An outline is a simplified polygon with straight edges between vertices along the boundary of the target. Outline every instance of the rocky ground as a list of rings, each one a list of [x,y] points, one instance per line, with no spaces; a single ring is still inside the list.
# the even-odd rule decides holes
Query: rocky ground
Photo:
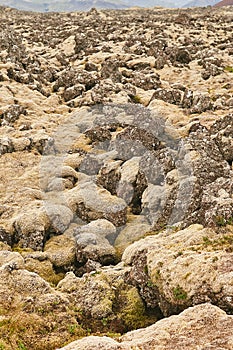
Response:
[[[0,7],[0,196],[0,349],[47,350],[60,348],[69,350],[96,349],[159,349],[233,349],[233,183],[232,179],[233,143],[233,52],[232,45],[233,7],[178,10],[155,9],[151,10],[91,11],[86,13],[38,14]]]

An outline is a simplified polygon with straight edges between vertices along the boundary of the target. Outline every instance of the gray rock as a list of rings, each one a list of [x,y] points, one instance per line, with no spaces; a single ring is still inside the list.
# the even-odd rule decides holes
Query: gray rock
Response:
[[[79,217],[84,220],[89,221],[98,219],[103,218],[108,220],[116,226],[120,226],[125,224],[126,220],[126,214],[127,206],[124,200],[112,195],[106,189],[100,188],[91,181],[85,182],[85,181],[77,185],[67,193],[67,199],[76,212]]]
[[[97,261],[104,265],[112,263],[116,260],[116,253],[114,248],[109,242],[110,239],[114,237],[116,233],[116,229],[114,225],[110,222],[104,219],[99,219],[88,224],[75,229],[74,233],[76,245],[76,257],[78,262],[85,264],[88,260],[92,260]]]
[[[23,106],[16,104],[15,105],[11,105],[1,116],[0,114],[0,119],[2,118],[3,120],[1,124],[4,125],[10,125],[14,124],[15,121],[18,120],[21,114],[26,115],[26,110]]]
[[[0,138],[0,155],[7,153],[12,153],[14,150],[13,144],[11,139],[8,137],[2,137],[4,138]]]
[[[63,93],[63,97],[65,101],[66,102],[71,100],[81,95],[82,95],[83,91],[85,91],[85,86],[80,84],[78,85],[76,85],[69,87],[66,88]]]
[[[176,89],[169,90],[158,88],[154,93],[151,99],[152,102],[155,99],[157,99],[165,101],[165,102],[177,105],[180,105],[182,97],[180,90]]]
[[[110,78],[113,82],[118,83],[116,82],[121,82],[122,78],[122,76],[119,70],[119,61],[116,59],[107,59],[102,63],[101,70],[101,75],[103,79],[106,79]]]

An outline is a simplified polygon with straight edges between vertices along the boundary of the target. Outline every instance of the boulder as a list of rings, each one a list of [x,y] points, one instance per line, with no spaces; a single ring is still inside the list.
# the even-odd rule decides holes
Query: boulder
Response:
[[[85,263],[89,260],[97,261],[104,265],[110,264],[116,262],[116,253],[114,247],[108,242],[114,240],[116,233],[116,229],[114,225],[110,222],[104,219],[95,220],[88,224],[74,229],[74,233],[76,245],[76,258],[79,263]]]
[[[114,246],[116,249],[118,254],[122,254],[126,248],[128,246],[132,243],[144,237],[151,229],[151,227],[148,222],[144,216],[136,215],[131,215],[128,220],[127,224],[125,226],[121,231],[117,237],[115,241]]]
[[[71,271],[74,267],[76,261],[75,254],[75,238],[65,233],[63,234],[58,236],[54,236],[49,239],[45,244],[44,249],[44,251],[47,257],[52,264],[56,269],[64,271],[64,272]]]
[[[15,241],[19,243],[20,246],[24,248],[29,247],[35,250],[42,250],[46,233],[50,226],[50,221],[47,215],[44,210],[40,209],[28,209],[23,213],[14,218],[13,226],[15,230]]]
[[[18,269],[23,269],[24,267],[24,260],[22,256],[18,253],[17,252],[13,252],[6,250],[1,250],[0,253],[0,267],[2,267],[5,269],[11,270]]]
[[[83,220],[88,221],[94,220],[98,219],[103,218],[110,221],[116,226],[120,226],[126,223],[126,212],[127,206],[124,200],[112,195],[106,190],[102,188],[99,188],[96,184],[91,181],[83,181],[85,182],[80,182],[72,189],[67,193],[67,200],[74,209],[79,217]]]
[[[154,236],[149,236],[144,239],[134,243],[124,251],[122,259],[126,264],[132,266],[128,276],[128,281],[139,288],[141,297],[144,299],[147,305],[154,308],[159,307],[163,314],[166,316],[179,312],[190,306],[208,301],[214,303],[228,312],[232,312],[233,306],[232,271],[231,262],[233,257],[231,248],[232,234],[232,229],[229,233],[227,229],[220,234],[210,229],[204,228],[200,225],[193,225],[186,229],[176,232],[171,229]]]
[[[219,308],[208,303],[189,308],[178,315],[167,318],[159,321],[150,327],[130,332],[120,338],[120,342],[111,338],[94,336],[84,338],[76,341],[64,347],[59,350],[90,350],[94,349],[109,350],[131,350],[135,349],[148,350],[171,350],[175,348],[178,350],[188,349],[195,350],[206,347],[215,349],[230,350],[233,345],[233,341],[231,331],[233,324],[233,317],[227,314]]]

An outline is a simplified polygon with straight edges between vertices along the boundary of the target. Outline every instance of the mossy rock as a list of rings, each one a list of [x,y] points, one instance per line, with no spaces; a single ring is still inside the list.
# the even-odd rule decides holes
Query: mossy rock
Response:
[[[156,316],[152,315],[148,316],[146,310],[144,303],[141,298],[138,292],[136,287],[129,287],[123,290],[122,290],[119,296],[118,302],[120,306],[120,311],[117,316],[123,321],[127,330],[132,330],[145,327],[157,321]]]
[[[40,261],[37,259],[32,258],[28,257],[29,258],[25,258],[25,267],[28,271],[37,273],[37,274],[52,285],[57,285],[62,278],[64,278],[64,273],[55,273],[52,263],[48,260]]]

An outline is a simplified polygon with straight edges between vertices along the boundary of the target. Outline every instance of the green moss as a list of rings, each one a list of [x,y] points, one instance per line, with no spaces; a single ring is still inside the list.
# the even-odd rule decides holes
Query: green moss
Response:
[[[204,247],[208,247],[214,250],[223,249],[233,250],[233,235],[231,234],[225,234],[216,239],[211,239],[206,236],[203,237],[203,243]]]
[[[174,256],[176,258],[183,255],[183,252],[182,251],[178,251]]]
[[[18,246],[14,246],[12,249],[12,251],[20,253],[22,255],[26,253],[26,254],[34,252],[33,249],[29,248],[23,248],[17,245]]]
[[[24,345],[22,341],[19,341],[18,344],[18,350],[27,350],[26,346]]]
[[[186,290],[185,292],[183,288],[178,285],[177,286],[177,287],[173,289],[173,295],[176,300],[183,300],[187,299],[187,294]]]
[[[204,236],[202,237],[204,245],[208,245],[212,244],[212,241],[206,236]]]
[[[78,334],[80,329],[80,325],[76,324],[69,324],[67,328],[69,333],[72,335],[74,335]]]
[[[108,318],[103,318],[101,321],[103,325],[103,326],[107,326],[108,324]]]
[[[146,264],[144,267],[144,271],[148,276],[148,266]]]
[[[50,350],[62,347],[65,342],[71,342],[79,337],[86,335],[86,331],[78,323],[70,310],[63,310],[62,305],[59,310],[55,308],[52,312],[41,315],[36,311],[34,307],[26,313],[24,304],[17,304],[8,311],[7,319],[2,321],[0,329],[0,350],[13,350],[11,349],[20,350],[34,350],[38,349],[43,350]],[[71,326],[66,327],[67,323]]]
[[[233,73],[233,67],[229,66],[227,66],[223,69],[228,72]]]
[[[137,104],[139,103],[142,104],[142,102],[140,96],[136,95],[134,95],[130,97],[132,102],[134,103],[138,103]]]
[[[215,219],[216,225],[219,226],[226,226],[227,222],[227,220],[222,216],[217,216]]]
[[[224,227],[228,225],[233,225],[233,217],[231,217],[227,219],[223,216],[220,215],[215,217],[215,221],[216,225],[220,227]]]
[[[160,270],[156,270],[153,276],[153,278],[157,280],[160,279],[161,275]],[[151,281],[152,285],[150,286],[154,286],[154,285]],[[150,282],[149,280],[148,283]]]
[[[228,224],[226,225],[233,225],[233,217],[232,217],[228,219],[226,223]]]
[[[155,320],[154,318],[152,322],[150,319],[146,314],[144,304],[138,293],[137,288],[133,287],[126,291],[123,291],[121,297],[123,303],[119,317],[123,321],[125,325],[128,330],[131,330],[147,326],[147,325],[152,323],[156,321]]]

